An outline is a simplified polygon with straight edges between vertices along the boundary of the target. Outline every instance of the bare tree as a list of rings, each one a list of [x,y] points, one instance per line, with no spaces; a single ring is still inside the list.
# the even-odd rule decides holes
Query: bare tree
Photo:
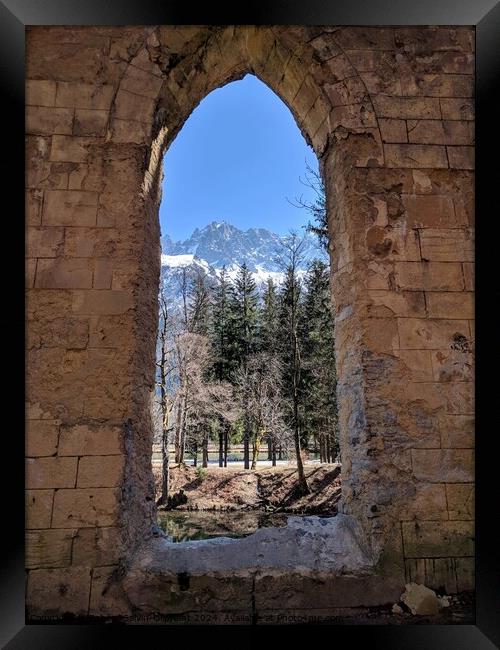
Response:
[[[266,437],[270,442],[274,460],[273,464],[276,465],[276,442],[282,440],[287,430],[283,416],[284,402],[281,391],[281,377],[282,369],[277,357],[267,352],[261,352],[250,357],[247,364],[238,371],[236,380],[239,388],[240,402],[247,401],[250,424],[252,431],[252,454],[251,469],[256,469],[257,463],[262,442]]]
[[[159,344],[157,352],[157,380],[156,384],[160,391],[159,397],[161,417],[161,440],[162,462],[162,472],[160,496],[157,505],[162,505],[166,503],[168,497],[169,477],[169,422],[173,404],[169,398],[167,382],[176,368],[172,362],[172,349],[169,349],[168,333],[169,323],[169,316],[167,299],[163,291],[159,297],[159,307],[160,311],[159,318]]]
[[[229,423],[235,421],[237,416],[232,396],[233,390],[229,382],[221,381],[210,381],[206,379],[207,371],[213,362],[210,343],[207,337],[191,332],[181,332],[175,339],[176,356],[178,364],[178,373],[179,381],[176,399],[177,405],[176,441],[176,462],[183,463],[188,436],[191,445],[196,449],[201,446],[203,453],[203,466],[208,464],[208,448],[210,429],[213,421],[219,419]]]
[[[284,240],[278,262],[285,274],[281,297],[281,316],[284,334],[283,345],[285,371],[291,391],[292,401],[292,415],[291,420],[294,433],[295,451],[297,464],[299,489],[304,495],[310,492],[304,472],[301,443],[300,417],[299,412],[301,369],[301,354],[298,331],[300,316],[300,292],[301,288],[298,273],[299,265],[303,261],[304,245],[304,238],[292,231],[289,236]]]

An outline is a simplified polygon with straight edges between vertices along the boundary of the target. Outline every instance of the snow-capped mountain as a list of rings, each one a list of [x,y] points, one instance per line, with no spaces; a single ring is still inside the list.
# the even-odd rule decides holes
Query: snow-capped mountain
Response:
[[[187,277],[193,277],[196,271],[202,271],[208,276],[209,284],[213,284],[224,265],[230,278],[235,277],[241,264],[246,263],[258,286],[262,286],[270,276],[278,285],[284,276],[278,260],[282,243],[285,238],[263,228],[253,228],[243,231],[225,221],[214,221],[202,229],[196,228],[189,238],[181,242],[174,242],[167,234],[161,238],[162,250],[162,282],[168,296],[174,300],[180,295],[180,280],[185,270]],[[298,269],[303,273],[312,259],[319,258],[327,261],[326,253],[320,247],[316,237],[307,232],[304,237],[303,259]]]

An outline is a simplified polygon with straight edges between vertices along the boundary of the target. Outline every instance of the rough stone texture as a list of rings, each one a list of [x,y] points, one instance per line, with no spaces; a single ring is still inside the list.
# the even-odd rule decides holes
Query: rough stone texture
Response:
[[[27,28],[26,224],[27,228],[27,511],[29,571],[27,585],[28,614],[127,615],[131,608],[121,584],[129,562],[137,566],[152,534],[155,516],[151,458],[150,396],[153,389],[157,291],[160,265],[158,210],[162,155],[194,108],[211,90],[253,72],[288,105],[304,138],[315,149],[326,186],[332,247],[332,297],[335,307],[340,436],[343,464],[342,512],[360,525],[370,546],[372,602],[399,595],[385,593],[381,585],[415,581],[456,591],[473,588],[472,490],[473,486],[473,225],[473,114],[474,29],[465,27],[272,27],[234,26],[56,27]],[[252,588],[297,591],[297,607],[305,607],[317,585],[310,566],[308,578],[279,573],[253,580],[228,574],[189,583],[168,573],[145,576],[144,593],[151,593],[155,582],[172,583],[167,600],[141,601],[135,606],[149,611],[200,609],[214,603],[215,609],[245,602],[243,615],[252,615]],[[364,578],[354,571],[340,590],[353,605],[365,603]],[[339,584],[332,569],[327,584]]]

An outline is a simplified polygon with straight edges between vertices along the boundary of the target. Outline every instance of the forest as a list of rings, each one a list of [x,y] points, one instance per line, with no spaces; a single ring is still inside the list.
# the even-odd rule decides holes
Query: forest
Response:
[[[233,282],[222,269],[215,287],[210,287],[202,270],[190,275],[184,268],[180,277],[181,305],[171,305],[163,292],[160,296],[160,315],[157,372],[158,395],[162,422],[163,462],[168,466],[168,445],[173,444],[176,464],[182,464],[188,454],[204,467],[208,466],[208,444],[216,444],[219,451],[219,467],[226,467],[230,444],[242,442],[244,451],[244,468],[255,469],[261,447],[266,444],[274,466],[278,457],[296,458],[300,489],[306,493],[308,488],[303,469],[303,459],[310,450],[317,450],[321,462],[333,462],[338,454],[335,362],[333,338],[333,318],[329,286],[329,268],[323,261],[315,260],[310,263],[305,274],[298,271],[303,241],[296,233],[291,233],[277,254],[285,277],[278,287],[270,278],[260,292],[246,264],[240,266]]]

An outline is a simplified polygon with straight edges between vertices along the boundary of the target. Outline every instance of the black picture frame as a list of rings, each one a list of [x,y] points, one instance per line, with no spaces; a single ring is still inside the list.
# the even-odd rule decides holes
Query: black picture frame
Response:
[[[285,0],[236,4],[229,8],[207,4],[199,10],[180,0],[3,0],[0,4],[0,59],[3,121],[2,156],[3,203],[5,251],[11,256],[3,279],[9,307],[2,320],[5,349],[15,354],[11,364],[2,358],[10,390],[3,414],[12,416],[12,425],[4,425],[2,480],[9,476],[2,491],[4,552],[1,557],[0,588],[0,644],[7,648],[102,648],[105,643],[114,645],[126,630],[125,642],[145,642],[145,634],[158,633],[171,644],[173,627],[97,625],[25,625],[24,512],[24,436],[19,422],[24,422],[24,366],[19,358],[24,352],[24,198],[24,54],[25,27],[31,25],[258,24],[403,25],[472,25],[476,27],[476,213],[479,224],[476,242],[477,285],[476,312],[477,325],[476,396],[477,443],[476,490],[476,625],[445,625],[338,626],[330,642],[352,644],[366,638],[372,647],[427,650],[438,649],[477,650],[500,647],[500,547],[494,497],[500,493],[496,483],[498,426],[495,418],[498,399],[495,379],[498,356],[498,328],[492,309],[500,303],[500,290],[490,280],[499,276],[493,265],[498,255],[498,192],[500,177],[500,118],[500,4],[493,0],[370,0],[292,2]],[[233,632],[240,644],[251,637],[232,626],[217,632],[219,642]],[[280,635],[294,629],[283,625]],[[13,199],[9,210],[5,207],[8,199]]]

